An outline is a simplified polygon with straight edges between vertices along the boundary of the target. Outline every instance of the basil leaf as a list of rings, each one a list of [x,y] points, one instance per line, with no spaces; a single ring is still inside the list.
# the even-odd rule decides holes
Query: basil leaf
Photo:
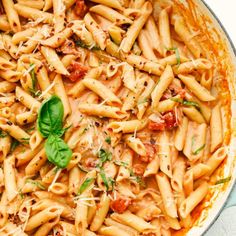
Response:
[[[188,106],[194,106],[199,109],[199,104],[197,102],[185,100],[178,98],[171,98],[171,100],[182,104]]]
[[[3,138],[7,136],[7,135],[4,131],[0,130],[0,138]]]
[[[86,190],[84,189],[87,189],[92,182],[93,182],[94,178],[86,178],[85,180],[80,187],[78,195],[79,194],[80,194]]]
[[[231,180],[231,176],[224,178],[217,181],[216,181],[215,185],[222,184],[230,181]]]
[[[101,148],[98,153],[98,157],[100,158],[100,162],[103,163],[107,161],[110,161],[112,158],[112,153],[106,150]]]
[[[37,123],[38,129],[41,134],[43,137],[47,137],[51,134],[57,134],[58,132],[58,136],[62,136],[64,132],[61,132],[62,128],[62,124],[64,112],[64,108],[61,99],[57,96],[52,96],[52,97],[45,101],[42,105],[39,111]]]
[[[105,138],[105,142],[108,142],[106,143],[111,144],[111,137],[109,136]]]
[[[51,134],[46,141],[45,145],[45,149],[48,160],[57,166],[61,168],[65,168],[68,164],[71,158],[72,154],[72,152],[68,145],[59,137],[56,135]]]
[[[203,148],[204,150],[205,144],[202,145],[202,146],[197,149],[193,152],[193,156],[194,155],[200,154],[199,153]]]
[[[109,184],[105,174],[104,169],[101,168],[100,171],[100,175],[102,179],[107,191],[109,191]]]
[[[115,164],[119,166],[121,166],[128,167],[128,163],[127,162],[119,161],[114,161]]]
[[[14,139],[13,140],[11,144],[10,151],[11,152],[13,152],[17,147],[18,145],[19,147],[20,143],[18,140]]]

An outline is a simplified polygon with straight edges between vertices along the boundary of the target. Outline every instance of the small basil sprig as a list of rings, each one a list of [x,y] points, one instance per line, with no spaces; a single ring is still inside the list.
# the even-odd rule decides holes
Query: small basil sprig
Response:
[[[85,180],[80,187],[78,194],[82,194],[92,183],[94,180],[94,178],[86,178]]]
[[[37,127],[42,136],[47,139],[45,145],[45,150],[48,160],[57,166],[61,168],[65,168],[68,164],[72,156],[72,152],[68,145],[60,138],[64,133],[67,129],[63,129],[63,122],[64,108],[61,99],[57,96],[52,96],[47,100],[43,103],[39,111],[37,123]]]

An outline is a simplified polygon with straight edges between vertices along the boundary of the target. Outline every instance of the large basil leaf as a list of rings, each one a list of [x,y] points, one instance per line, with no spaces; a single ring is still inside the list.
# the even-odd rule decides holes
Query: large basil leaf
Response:
[[[51,134],[57,134],[61,137],[60,132],[62,129],[62,125],[64,112],[64,108],[61,99],[57,96],[52,96],[52,97],[44,102],[41,107],[39,111],[37,123],[38,129],[43,137],[45,138],[49,136]]]
[[[72,154],[72,152],[68,145],[64,142],[61,138],[54,134],[51,134],[46,141],[45,145],[45,149],[48,160],[57,166],[61,168],[65,168],[68,164],[71,158]]]

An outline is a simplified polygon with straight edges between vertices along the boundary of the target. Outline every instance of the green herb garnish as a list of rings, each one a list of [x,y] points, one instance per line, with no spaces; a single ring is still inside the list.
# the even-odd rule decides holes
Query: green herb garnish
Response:
[[[107,191],[109,191],[109,185],[108,181],[106,177],[106,175],[103,168],[101,168],[100,171],[100,175],[102,179]]]
[[[89,186],[90,184],[91,186],[92,181],[93,183],[94,178],[86,178],[85,180],[80,187],[78,195],[79,194],[80,194],[84,192],[86,188],[87,189]]]
[[[187,106],[193,106],[197,108],[198,110],[199,108],[199,104],[197,102],[185,100],[178,98],[171,98],[172,101],[180,103]]]
[[[88,45],[85,44],[81,39],[77,39],[75,43],[76,43],[76,46],[88,49],[93,50],[101,50],[99,46],[96,45],[92,47]]]
[[[10,151],[11,152],[13,152],[20,144],[20,142],[18,140],[14,139],[13,140],[11,144]]]
[[[22,141],[20,142],[24,144],[29,144],[29,142],[30,138],[21,138]]]
[[[98,156],[100,160],[101,164],[102,164],[107,161],[111,161],[112,157],[112,153],[106,150],[101,148],[98,153]]]
[[[108,142],[106,143],[111,144],[111,138],[112,137],[108,136],[105,138],[105,142]]]
[[[4,131],[0,130],[0,138],[3,138],[7,136],[7,135]]]
[[[121,166],[128,167],[128,163],[121,161],[114,161],[114,162],[116,165]]]
[[[224,178],[217,181],[216,181],[215,185],[222,184],[230,181],[231,180],[231,176]]]
[[[196,155],[200,153],[200,151],[204,149],[205,145],[204,143],[203,145],[191,153],[193,153],[193,155]]]

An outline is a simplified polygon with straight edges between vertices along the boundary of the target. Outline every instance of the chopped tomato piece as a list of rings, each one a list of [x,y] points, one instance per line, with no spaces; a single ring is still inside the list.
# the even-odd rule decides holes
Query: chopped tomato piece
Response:
[[[165,121],[166,127],[167,129],[171,129],[178,126],[178,123],[175,115],[173,111],[169,112],[167,112],[163,117]]]
[[[167,129],[168,130],[178,126],[178,122],[175,114],[174,111],[169,111],[160,116],[160,120],[158,122],[150,121],[148,127],[150,130],[157,131],[162,131]]]
[[[112,210],[120,214],[124,213],[127,209],[131,203],[131,199],[127,198],[128,197],[118,196],[117,199],[111,201],[110,206]]]
[[[70,74],[68,78],[73,82],[74,82],[84,77],[85,73],[86,74],[88,70],[88,68],[80,63],[76,62],[74,62],[69,66],[68,70],[70,73]]]
[[[76,15],[82,18],[86,14],[87,10],[87,7],[84,1],[85,0],[77,0],[75,6],[74,11]]]

